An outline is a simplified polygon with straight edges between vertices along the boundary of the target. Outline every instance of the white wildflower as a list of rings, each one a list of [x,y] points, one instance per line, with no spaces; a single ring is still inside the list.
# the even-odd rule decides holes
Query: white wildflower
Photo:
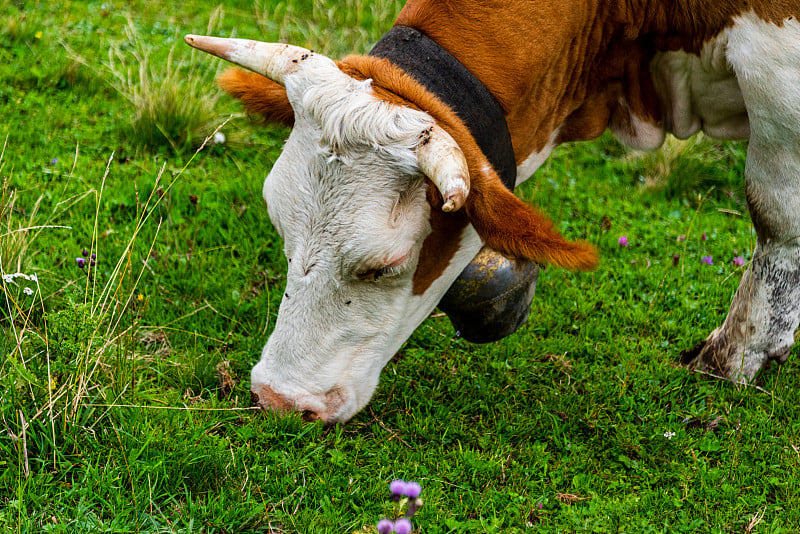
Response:
[[[676,435],[675,432],[669,431],[666,432],[662,435],[669,440],[670,440]]]
[[[17,278],[21,278],[28,281],[37,282],[39,278],[35,274],[27,275],[18,271],[17,273],[7,273],[2,275],[3,281],[6,283],[11,283]]]
[[[25,287],[23,290],[24,293],[29,296],[34,294],[34,290],[29,287]]]
[[[226,137],[222,132],[218,132],[214,134],[213,139],[214,143],[217,144],[224,144],[226,140]]]

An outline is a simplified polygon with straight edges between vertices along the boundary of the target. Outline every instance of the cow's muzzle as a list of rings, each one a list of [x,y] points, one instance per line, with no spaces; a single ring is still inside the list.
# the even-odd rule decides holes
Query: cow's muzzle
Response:
[[[345,401],[342,389],[336,388],[325,395],[324,400],[325,407],[321,409],[303,407],[305,403],[293,401],[278,393],[268,385],[254,384],[251,388],[251,406],[258,407],[265,411],[269,411],[281,414],[285,414],[295,411],[299,412],[304,420],[308,422],[319,420],[329,423],[334,421],[336,413]]]

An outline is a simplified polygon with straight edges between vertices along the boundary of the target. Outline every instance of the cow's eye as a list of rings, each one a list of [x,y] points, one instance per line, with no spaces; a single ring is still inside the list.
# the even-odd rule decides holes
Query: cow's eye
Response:
[[[398,274],[402,271],[402,264],[397,266],[387,267],[366,270],[356,274],[356,277],[360,280],[374,282],[383,277]]]
[[[376,281],[383,276],[383,269],[371,269],[369,270],[363,271],[356,274],[356,276],[359,280],[366,281],[372,281],[372,282]]]

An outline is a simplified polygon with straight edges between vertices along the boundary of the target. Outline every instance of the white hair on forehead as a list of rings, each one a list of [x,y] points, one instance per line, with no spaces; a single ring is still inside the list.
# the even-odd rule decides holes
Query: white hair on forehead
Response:
[[[321,127],[321,143],[330,147],[335,154],[343,155],[366,148],[379,152],[394,159],[416,165],[416,157],[413,151],[419,142],[420,134],[435,121],[426,113],[410,108],[392,104],[377,97],[371,89],[371,80],[358,81],[348,77],[335,79],[323,84],[314,84],[305,91],[302,98],[303,111]]]

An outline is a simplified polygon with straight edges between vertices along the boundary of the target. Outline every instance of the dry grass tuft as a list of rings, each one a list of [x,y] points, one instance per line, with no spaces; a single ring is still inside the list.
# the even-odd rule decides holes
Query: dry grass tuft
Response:
[[[166,58],[156,56],[154,47],[147,45],[130,18],[125,30],[126,41],[110,46],[107,61],[98,68],[66,46],[71,57],[90,69],[129,102],[131,111],[128,127],[130,137],[137,145],[152,148],[167,145],[177,154],[196,149],[222,120],[217,108],[217,103],[222,93],[217,87],[215,80],[224,63],[216,61],[209,61],[206,55],[184,46],[182,39],[170,49]],[[223,16],[221,5],[211,13],[206,33],[213,34],[216,26]]]

